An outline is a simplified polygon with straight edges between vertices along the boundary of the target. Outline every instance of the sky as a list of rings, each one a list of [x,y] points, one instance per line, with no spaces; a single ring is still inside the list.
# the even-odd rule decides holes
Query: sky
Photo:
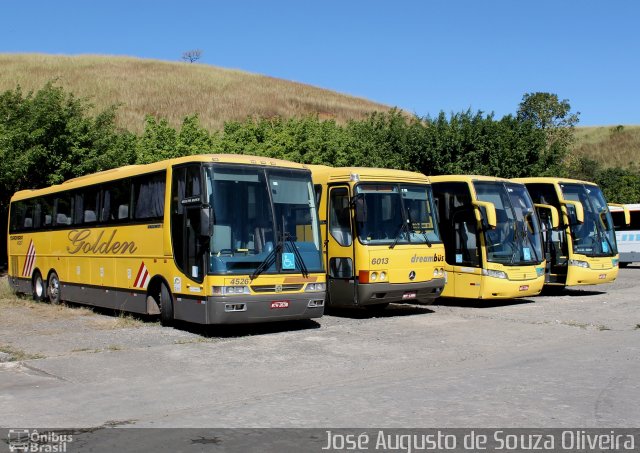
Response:
[[[633,0],[529,0],[422,1],[418,0],[261,0],[208,1],[200,0],[0,0],[0,53],[94,54],[119,55],[178,61],[185,50],[202,49],[201,63],[241,70],[304,83],[394,106],[424,117],[467,110],[493,112],[497,118],[515,113],[525,93],[547,91],[569,100],[573,112],[580,112],[580,126],[640,124],[640,2]]]

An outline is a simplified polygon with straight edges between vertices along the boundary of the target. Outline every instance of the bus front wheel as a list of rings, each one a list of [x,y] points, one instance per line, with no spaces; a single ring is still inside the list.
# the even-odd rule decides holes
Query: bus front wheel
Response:
[[[40,301],[44,300],[45,296],[45,287],[43,279],[41,274],[38,270],[34,274],[32,282],[32,296],[35,301]]]
[[[49,277],[48,282],[48,286],[47,290],[49,298],[52,304],[56,305],[61,302],[60,293],[60,282],[56,272],[52,272]]]
[[[168,289],[163,282],[160,289],[160,304],[159,302],[161,324],[165,326],[170,326],[173,322],[174,318],[173,305],[173,300],[171,295]]]

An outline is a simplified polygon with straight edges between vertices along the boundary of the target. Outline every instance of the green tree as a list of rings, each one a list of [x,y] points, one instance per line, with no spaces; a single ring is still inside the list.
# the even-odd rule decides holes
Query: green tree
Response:
[[[542,156],[543,159],[554,161],[561,161],[567,156],[570,147],[574,141],[574,129],[579,120],[579,112],[573,113],[568,99],[559,100],[556,94],[545,92],[536,92],[534,93],[526,93],[523,97],[517,112],[517,118],[521,121],[531,121],[538,128],[546,132],[547,144],[545,152],[548,156]]]
[[[115,106],[92,117],[88,112],[91,106],[86,100],[77,98],[50,82],[38,91],[24,94],[20,87],[0,93],[0,206],[6,206],[12,194],[17,190],[43,187],[91,172],[99,171],[133,162],[133,135],[117,131],[115,127]]]

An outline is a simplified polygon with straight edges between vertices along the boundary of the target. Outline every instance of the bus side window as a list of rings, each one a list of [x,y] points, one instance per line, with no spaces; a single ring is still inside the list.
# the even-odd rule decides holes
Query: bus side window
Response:
[[[100,219],[102,223],[118,222],[122,222],[129,219],[131,196],[131,183],[129,179],[115,181],[103,186],[103,199]]]
[[[133,219],[140,220],[156,218],[161,219],[164,214],[164,198],[166,181],[166,176],[165,172],[143,175],[133,179]]]

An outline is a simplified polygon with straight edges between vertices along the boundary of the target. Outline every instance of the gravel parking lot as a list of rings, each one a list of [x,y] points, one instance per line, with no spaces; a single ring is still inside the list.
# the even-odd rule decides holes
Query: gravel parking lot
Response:
[[[640,422],[640,313],[638,309],[640,266],[623,269],[614,284],[569,289],[558,295],[545,295],[525,300],[494,302],[463,302],[443,299],[431,306],[393,305],[377,316],[360,310],[334,311],[317,321],[202,329],[191,325],[163,328],[155,321],[74,306],[52,306],[1,295],[0,309],[0,399],[0,426],[92,427],[111,426],[159,427],[570,427],[638,426]]]

